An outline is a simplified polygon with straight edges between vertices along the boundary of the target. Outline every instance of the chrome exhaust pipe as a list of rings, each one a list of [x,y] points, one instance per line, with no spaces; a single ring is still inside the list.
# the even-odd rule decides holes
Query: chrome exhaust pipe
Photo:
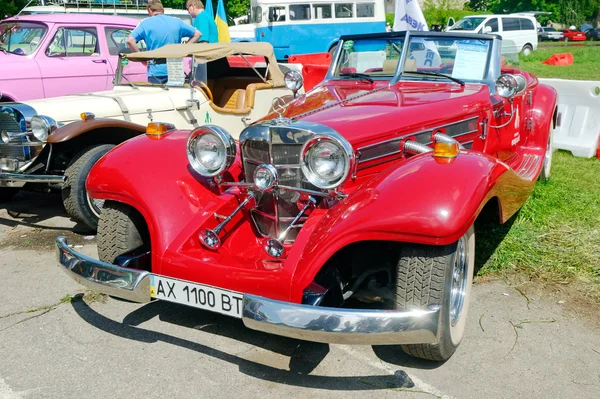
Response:
[[[434,142],[441,142],[449,144],[455,144],[455,143],[459,145],[459,148],[464,149],[463,145],[453,138],[443,133],[434,133]]]
[[[414,155],[428,152],[432,152],[433,150],[432,148],[413,140],[407,140],[403,145],[402,150],[405,154],[412,155]]]

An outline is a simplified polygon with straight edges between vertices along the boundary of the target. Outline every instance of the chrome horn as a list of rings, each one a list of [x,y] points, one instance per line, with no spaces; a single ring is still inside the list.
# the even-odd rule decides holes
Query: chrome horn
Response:
[[[254,194],[250,192],[244,201],[238,205],[234,211],[228,216],[218,225],[213,229],[203,229],[199,234],[199,240],[201,244],[205,246],[209,249],[215,250],[219,248],[221,244],[220,240],[219,235],[221,231],[242,208],[251,200],[255,198]]]
[[[20,143],[22,142],[22,138],[27,136],[31,134],[30,132],[9,132],[5,130],[3,130],[0,135],[1,140],[4,144],[15,143]]]

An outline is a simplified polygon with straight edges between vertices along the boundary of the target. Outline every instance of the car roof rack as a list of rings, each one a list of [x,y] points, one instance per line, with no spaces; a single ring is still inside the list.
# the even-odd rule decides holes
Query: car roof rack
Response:
[[[47,5],[64,6],[65,9],[70,8],[96,10],[100,9],[103,10],[110,10],[125,9],[145,11],[149,0],[52,0],[50,1],[43,1],[41,5]]]

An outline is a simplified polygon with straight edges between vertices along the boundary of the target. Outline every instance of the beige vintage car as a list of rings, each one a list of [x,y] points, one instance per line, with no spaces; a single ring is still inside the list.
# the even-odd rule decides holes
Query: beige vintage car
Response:
[[[275,97],[292,98],[302,86],[302,75],[296,70],[289,70],[285,76],[275,59],[272,46],[267,43],[211,43],[168,45],[158,50],[122,55],[114,79],[114,89],[109,91],[75,95],[16,103],[0,103],[0,128],[2,140],[0,144],[0,200],[10,200],[19,189],[61,189],[66,211],[77,221],[94,230],[103,204],[89,199],[85,187],[85,181],[92,166],[109,150],[130,138],[145,132],[150,123],[163,122],[171,124],[178,129],[192,129],[204,124],[219,125],[237,137],[246,126],[268,113]],[[128,73],[134,62],[167,62],[170,81],[161,85],[144,82],[131,82]]]

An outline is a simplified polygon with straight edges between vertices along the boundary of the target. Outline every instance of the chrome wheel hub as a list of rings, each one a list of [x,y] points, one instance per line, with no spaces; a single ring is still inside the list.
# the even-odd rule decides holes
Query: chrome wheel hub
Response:
[[[452,272],[451,294],[450,303],[450,318],[451,326],[455,326],[459,320],[463,309],[468,281],[468,267],[469,261],[467,253],[467,247],[468,243],[464,235],[458,242]]]
[[[86,191],[86,196],[88,204],[92,212],[95,216],[99,218],[100,216],[101,211],[105,202],[105,200],[95,199],[91,198]]]

